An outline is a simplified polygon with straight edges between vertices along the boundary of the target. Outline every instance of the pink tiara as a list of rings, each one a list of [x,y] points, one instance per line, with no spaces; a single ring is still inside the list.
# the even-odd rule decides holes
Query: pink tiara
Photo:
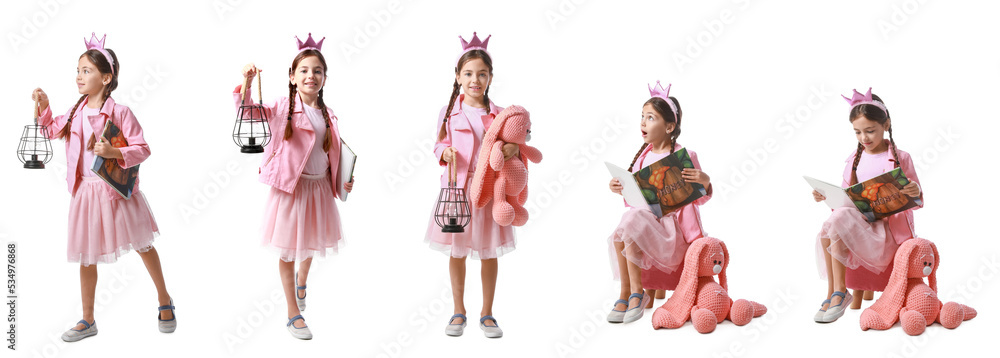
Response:
[[[857,106],[866,104],[874,106],[880,108],[884,113],[888,114],[887,110],[883,102],[873,99],[871,92],[873,91],[870,86],[867,93],[863,95],[854,88],[852,98],[848,98],[845,96],[841,96],[851,105],[851,109]]]
[[[669,97],[669,91],[673,84],[668,84],[665,90],[661,85],[658,79],[655,87],[648,86],[651,97],[658,97],[664,99],[672,111],[676,124],[678,117],[678,111],[675,104]]]
[[[92,49],[97,50],[102,53],[111,66],[112,70],[112,74],[114,74],[114,62],[112,57],[108,51],[104,47],[105,42],[106,38],[106,33],[99,41],[96,37],[96,34],[92,32],[92,38],[88,41],[85,36],[84,40],[87,50],[91,50]]]
[[[489,40],[492,35],[487,36],[485,41],[479,39],[475,31],[473,37],[471,41],[467,41],[461,36],[459,36],[461,42],[462,48],[462,52],[459,56],[459,58],[468,52],[475,50],[481,50],[485,52],[489,55],[489,53],[487,50]]]
[[[297,36],[295,36],[297,43],[298,48],[298,52],[300,52],[311,49],[321,51],[322,45],[325,39],[325,37],[318,42],[317,42],[312,38],[311,33],[309,33],[306,41],[302,42]]]

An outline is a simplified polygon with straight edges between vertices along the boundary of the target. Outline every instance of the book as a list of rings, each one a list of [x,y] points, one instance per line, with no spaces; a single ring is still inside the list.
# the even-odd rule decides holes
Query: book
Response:
[[[682,170],[686,168],[695,168],[686,148],[681,148],[670,155],[641,169],[634,174],[613,164],[606,162],[606,166],[613,177],[618,179],[623,186],[622,194],[629,206],[640,208],[647,208],[655,215],[660,218],[706,195],[708,190],[700,184],[683,180],[681,176]]]
[[[902,188],[911,182],[899,167],[860,183],[844,188],[804,175],[805,180],[818,192],[826,197],[825,203],[832,209],[843,207],[853,207],[860,211],[868,222],[874,222],[878,220],[912,208],[922,205],[922,201],[919,197],[915,198],[901,193]]]
[[[106,159],[96,155],[91,170],[108,184],[119,194],[126,199],[130,199],[133,191],[138,174],[139,164],[129,168],[122,168],[119,164],[119,160],[115,159]],[[112,146],[116,148],[124,147],[128,145],[124,135],[119,128],[109,118],[106,123],[100,137]]]
[[[338,195],[342,201],[346,201],[349,193],[344,188],[344,183],[350,182],[352,179],[357,157],[357,156],[349,146],[342,139],[341,141],[340,158],[338,168],[337,189]]]

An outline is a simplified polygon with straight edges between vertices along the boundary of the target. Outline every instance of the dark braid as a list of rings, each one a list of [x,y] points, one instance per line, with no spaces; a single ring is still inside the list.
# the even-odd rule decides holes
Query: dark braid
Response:
[[[677,139],[681,132],[681,127],[682,111],[678,100],[673,97],[668,97],[675,105],[678,111],[676,124],[674,129],[670,135],[670,153],[673,154]]]
[[[455,101],[459,94],[460,86],[456,80],[453,85],[453,91],[449,100],[447,109],[444,114],[444,118],[440,129],[439,130],[438,141],[443,140],[447,134],[447,122],[451,115],[451,111],[453,110]]]
[[[318,94],[319,95],[318,100],[319,109],[321,110],[326,126],[325,136],[324,140],[323,145],[324,152],[329,152],[332,144],[332,137],[331,120],[327,111],[327,108],[323,99],[323,89],[321,89]]]
[[[80,104],[87,98],[87,95],[82,95],[79,99],[77,103],[75,104],[70,112],[70,116],[62,130],[61,129],[56,138],[61,139],[67,139],[71,131],[72,121],[75,115],[76,110],[78,109]]]
[[[853,162],[852,169],[851,180],[849,184],[853,186],[859,182],[856,172],[858,166],[861,158],[862,153],[864,149],[863,145],[859,142],[857,147],[857,151]]]
[[[891,126],[887,130],[889,134],[890,140],[891,150],[893,155],[894,163],[894,167],[898,168],[900,167],[900,163],[894,140],[892,135],[892,131]]]
[[[627,170],[631,172],[635,163],[639,157],[648,145],[647,143],[643,143],[639,150],[636,154],[629,166]]]
[[[289,82],[289,108],[285,126],[284,137],[282,137],[286,140],[292,138],[292,124],[291,120],[297,98],[296,97],[297,91],[296,93],[297,86]]]
[[[489,90],[489,87],[488,86],[484,93],[484,108],[485,108],[487,112],[489,112],[491,108],[490,107]]]

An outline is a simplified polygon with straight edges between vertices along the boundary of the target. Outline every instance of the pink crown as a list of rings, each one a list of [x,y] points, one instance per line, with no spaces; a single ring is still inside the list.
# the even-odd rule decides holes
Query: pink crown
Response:
[[[863,95],[854,88],[852,98],[847,98],[846,96],[842,96],[851,106],[852,109],[857,106],[866,104],[874,106],[880,108],[883,112],[887,113],[886,108],[883,103],[877,100],[873,99],[871,92],[873,91],[870,86],[867,93]]]
[[[478,37],[476,32],[474,32],[474,36],[470,42],[468,42],[461,36],[459,36],[462,46],[463,51],[462,53],[463,55],[467,52],[478,49],[480,50],[487,51],[488,42],[491,36],[490,34],[485,40],[486,41],[481,41]]]
[[[678,111],[673,101],[669,97],[669,91],[673,84],[668,84],[665,90],[658,79],[655,87],[648,86],[651,97],[658,97],[664,99],[674,114],[675,122],[677,121],[677,115]]]
[[[112,70],[112,73],[114,73],[114,62],[112,57],[108,51],[106,50],[104,46],[106,38],[106,33],[99,41],[96,37],[96,34],[92,32],[92,36],[89,41],[85,38],[84,38],[87,51],[92,49],[97,50],[102,53],[111,66]]]
[[[316,43],[309,32],[306,42],[302,42],[297,36],[295,36],[299,52],[310,49],[315,49],[313,50],[321,51],[322,45],[325,39],[325,37]]]

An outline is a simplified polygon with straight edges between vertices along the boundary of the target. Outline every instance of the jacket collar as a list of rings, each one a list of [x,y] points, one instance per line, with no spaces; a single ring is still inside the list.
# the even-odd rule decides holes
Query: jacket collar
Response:
[[[312,124],[304,112],[304,107],[305,105],[300,96],[297,92],[294,99],[295,105],[292,113],[293,115],[293,121],[295,122],[295,126],[305,130],[314,131]],[[333,120],[334,122],[337,118],[327,106],[327,113],[331,121],[330,126],[334,126]],[[302,114],[296,118],[295,114]]]
[[[114,105],[115,107],[115,102],[112,97],[108,97],[107,99],[101,108],[100,113],[106,117],[104,118],[110,118],[113,113]],[[77,110],[81,115],[84,109],[89,101],[89,96],[87,96],[81,104]]]
[[[453,110],[450,117],[452,117],[458,114],[463,113],[462,106],[464,99],[465,94],[460,94],[456,100],[453,104]],[[489,106],[489,111],[488,115],[496,116],[500,112],[500,108],[490,101]]]

